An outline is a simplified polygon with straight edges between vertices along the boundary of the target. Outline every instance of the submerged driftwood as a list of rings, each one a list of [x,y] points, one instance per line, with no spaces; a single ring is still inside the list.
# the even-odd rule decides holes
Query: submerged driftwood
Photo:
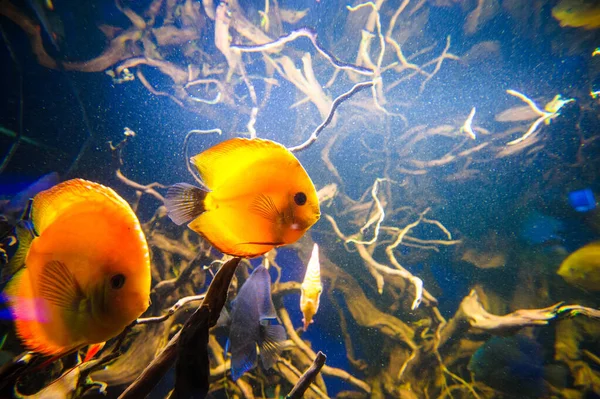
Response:
[[[188,320],[181,329],[169,342],[160,354],[146,368],[142,373],[123,393],[120,398],[135,398],[146,397],[176,360],[176,383],[172,397],[181,398],[203,396],[208,392],[209,384],[209,365],[207,348],[208,342],[208,330],[215,325],[226,301],[228,288],[240,260],[239,258],[234,258],[222,265],[210,285],[202,304]]]
[[[329,301],[338,311],[329,318],[317,313],[317,321],[333,329],[343,339],[350,369],[321,364],[322,359],[294,326],[299,323],[283,305],[283,297],[299,294],[300,282],[274,282],[272,289],[279,316],[289,336],[282,357],[269,374],[253,371],[233,384],[227,377],[230,363],[211,329],[230,292],[236,293],[250,262],[219,258],[203,240],[187,230],[175,228],[165,215],[163,183],[140,183],[128,177],[123,168],[123,150],[136,134],[126,127],[124,140],[111,147],[116,180],[134,193],[133,209],[155,206],[155,213],[143,226],[153,253],[152,276],[155,283],[148,317],[139,320],[136,337],[124,354],[105,367],[88,375],[118,390],[137,377],[120,397],[145,397],[175,363],[176,382],[171,396],[180,398],[224,391],[234,398],[251,398],[263,394],[262,387],[272,387],[274,398],[291,390],[289,397],[329,397],[322,375],[343,380],[348,388],[338,398],[496,397],[500,395],[479,382],[472,382],[466,367],[470,355],[492,334],[512,334],[527,327],[556,328],[556,359],[567,364],[575,381],[573,389],[600,392],[600,376],[591,365],[598,355],[580,348],[590,337],[599,312],[591,307],[558,304],[549,292],[540,301],[510,299],[499,294],[483,296],[494,287],[469,293],[449,320],[440,313],[436,282],[427,273],[427,266],[450,252],[481,267],[509,265],[510,236],[490,259],[465,252],[464,242],[481,239],[475,225],[459,230],[444,212],[450,201],[444,194],[466,182],[492,188],[504,183],[502,169],[508,161],[535,182],[519,201],[526,208],[526,196],[570,182],[573,175],[584,171],[589,182],[598,178],[597,132],[584,130],[580,126],[599,122],[589,93],[577,93],[580,119],[573,128],[576,147],[574,160],[557,155],[552,128],[560,119],[559,107],[541,106],[556,94],[546,93],[535,101],[520,92],[508,90],[504,110],[494,120],[477,112],[474,103],[455,115],[443,115],[443,110],[431,109],[432,116],[420,122],[400,113],[419,103],[421,94],[447,77],[438,73],[446,68],[474,68],[480,62],[494,62],[500,51],[498,42],[477,43],[462,57],[454,54],[451,36],[438,44],[424,29],[434,8],[452,6],[451,0],[356,3],[347,8],[343,1],[328,3],[342,10],[330,26],[344,26],[343,40],[307,28],[291,29],[286,21],[298,21],[305,11],[283,10],[277,2],[268,0],[256,16],[233,1],[153,0],[145,11],[133,11],[125,1],[116,0],[116,7],[130,22],[125,29],[102,25],[108,43],[93,60],[69,61],[55,59],[46,49],[39,22],[10,0],[0,0],[0,14],[25,31],[39,65],[60,70],[105,73],[112,84],[141,84],[153,95],[208,118],[224,131],[259,137],[254,125],[274,104],[270,96],[276,86],[297,91],[297,103],[289,105],[298,118],[289,145],[294,152],[320,149],[320,161],[308,166],[324,170],[316,184],[321,190],[323,222],[313,228],[314,237],[325,242],[321,256],[324,301]],[[479,1],[475,4],[463,4],[465,34],[475,34],[499,12],[496,2]],[[149,362],[115,378],[128,356],[137,354],[145,336],[158,352],[140,351]],[[339,156],[358,146],[362,150],[351,167],[338,168]],[[502,5],[517,20],[534,17],[513,0]],[[312,243],[308,237],[293,247],[302,260],[307,260]],[[539,289],[526,275],[518,277],[521,291]],[[546,157],[553,161],[542,174],[531,165]],[[310,40],[313,53],[298,50],[295,40]],[[274,269],[292,266],[279,264],[276,251],[266,256]],[[554,285],[551,277],[540,272],[539,287]],[[206,292],[204,286],[216,264],[222,265]],[[186,322],[181,311],[203,301]],[[311,385],[300,373],[314,362]],[[160,333],[143,328],[154,323],[166,323]],[[66,379],[80,372],[77,383],[84,386],[85,369],[78,369]],[[153,81],[158,74],[166,78],[159,91]],[[201,47],[207,36],[215,46]],[[425,265],[423,272],[415,273],[415,265]],[[516,311],[500,312],[487,305]],[[365,192],[356,199],[349,192]],[[530,267],[525,258],[519,267]],[[13,369],[14,381],[21,371]],[[597,228],[596,219],[586,221]]]

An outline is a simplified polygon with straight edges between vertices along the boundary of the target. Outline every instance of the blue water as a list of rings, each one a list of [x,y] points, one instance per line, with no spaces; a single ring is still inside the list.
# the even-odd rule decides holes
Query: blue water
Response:
[[[490,294],[489,312],[508,312],[523,308],[542,308],[562,301],[600,307],[597,293],[580,291],[555,273],[567,254],[600,238],[600,218],[595,200],[600,194],[599,102],[588,94],[599,85],[600,56],[591,57],[599,42],[599,30],[561,27],[550,11],[559,1],[539,1],[520,10],[518,2],[483,2],[496,12],[470,35],[464,25],[477,2],[437,1],[409,2],[392,31],[408,60],[431,74],[449,38],[448,56],[428,79],[420,73],[389,89],[412,71],[395,71],[398,59],[392,43],[387,42],[381,75],[384,95],[376,105],[368,89],[338,107],[335,125],[327,126],[313,145],[295,154],[318,189],[335,182],[339,191],[331,203],[321,203],[321,218],[307,234],[330,260],[350,275],[372,304],[413,331],[416,350],[428,350],[437,325],[426,303],[411,311],[413,287],[403,288],[387,275],[381,295],[368,264],[351,245],[338,236],[324,215],[334,216],[343,235],[352,236],[376,213],[370,191],[376,178],[387,177],[378,194],[386,213],[376,246],[366,248],[378,264],[395,269],[385,251],[402,228],[424,216],[393,253],[405,270],[422,279],[425,289],[437,299],[439,315],[450,321],[471,289]],[[45,31],[39,37],[48,54],[64,63],[53,69],[40,64],[23,29],[1,12],[0,115],[0,200],[9,200],[46,173],[56,172],[64,179],[79,177],[109,185],[133,205],[142,224],[152,219],[162,202],[147,194],[137,203],[136,190],[121,181],[115,173],[117,166],[125,177],[141,184],[194,182],[186,167],[182,146],[186,133],[193,129],[223,129],[223,135],[196,136],[190,141],[189,154],[197,154],[234,135],[247,137],[254,92],[260,109],[254,125],[258,136],[292,146],[303,142],[322,121],[318,108],[285,76],[278,58],[287,55],[302,72],[302,55],[311,53],[314,76],[330,101],[369,77],[340,72],[334,84],[326,86],[336,69],[303,37],[278,52],[243,54],[244,73],[255,90],[250,92],[239,69],[228,76],[227,60],[215,44],[215,21],[206,15],[202,1],[182,0],[161,3],[154,19],[147,12],[152,1],[121,1],[73,2],[54,0],[54,12],[43,7],[55,29],[65,31],[54,50]],[[348,299],[324,277],[319,311],[302,339],[327,355],[327,365],[346,371],[358,379],[380,384],[381,397],[399,397],[406,387],[417,397],[444,395],[436,357],[422,352],[397,381],[399,365],[410,356],[409,346],[383,326],[365,327],[358,323],[347,306]],[[268,34],[272,39],[304,26],[315,30],[321,46],[343,62],[354,64],[370,8],[351,13],[343,0],[295,0],[269,4],[270,8],[308,11],[297,24],[279,23],[272,13]],[[526,104],[506,90],[520,91],[542,108],[558,94],[575,100],[539,128],[524,148],[506,145],[522,135],[534,120],[500,122],[495,119],[503,111]],[[82,67],[81,63],[101,55],[110,41],[98,27],[119,35],[134,26],[122,9],[129,8],[147,25],[137,38],[125,40],[116,57],[103,59],[102,67]],[[281,282],[302,281],[308,259],[301,259],[293,247],[278,248],[277,262],[282,266]],[[152,245],[153,285],[176,275],[182,258]],[[256,397],[262,397],[262,383],[269,382],[267,393],[280,383],[282,396],[291,386],[278,371],[256,369],[245,375]],[[470,342],[464,356],[450,356],[450,371],[471,382],[466,366],[473,352],[494,334],[469,334],[459,338]],[[183,245],[185,226],[177,227],[166,217],[145,226]],[[297,331],[302,325],[299,290],[274,300],[286,308]],[[259,33],[264,1],[240,0],[240,10]],[[539,342],[549,354],[561,345],[556,322],[532,329],[534,334],[553,337]],[[469,250],[481,257],[503,254],[505,266],[485,270],[462,258]],[[137,78],[118,85],[105,72],[133,59],[143,63],[128,68]],[[0,316],[11,354],[24,350],[10,323],[10,313],[3,307]],[[350,382],[325,374],[324,379],[330,398],[344,391],[362,391]],[[162,28],[188,29],[191,36],[168,45],[159,40]],[[362,369],[349,362],[338,305],[346,321],[355,357],[369,367]],[[380,13],[382,32],[386,35],[391,17],[402,2],[382,2]],[[123,149],[121,166],[107,143],[119,143],[126,127],[136,132]],[[38,26],[31,4],[40,0],[10,1],[26,19]],[[190,75],[218,80],[219,86],[185,88]],[[477,108],[472,124],[478,137],[474,141],[459,131],[473,107]],[[253,44],[242,24],[229,30],[234,44]],[[164,397],[176,380],[172,369],[151,397]],[[217,87],[225,87],[219,104],[199,106],[189,97],[215,98]],[[181,288],[174,296],[204,292],[207,284]],[[370,43],[369,59],[376,64],[380,48],[377,36]],[[598,355],[597,337],[587,337],[579,344]],[[6,156],[16,133],[25,137],[10,160]],[[172,296],[152,308],[154,314],[171,305],[177,298]],[[217,388],[213,397],[225,397],[238,387]],[[430,220],[440,221],[456,241],[445,245],[451,239]],[[189,238],[195,252],[202,238],[190,231]],[[361,237],[367,242],[376,233],[373,224]],[[503,397],[499,391],[477,391],[484,397]],[[218,343],[224,344],[227,331],[216,329]],[[176,82],[170,76],[168,66],[178,69]],[[149,60],[164,63],[162,69],[144,63]],[[457,397],[468,397],[465,389],[456,387]],[[598,373],[597,366],[584,357],[592,372]],[[564,388],[576,389],[570,376]],[[155,93],[142,84],[141,72]],[[21,388],[42,388],[26,381]],[[92,144],[80,153],[90,134]],[[166,258],[174,264],[162,271]],[[254,267],[263,261],[259,258],[250,261]],[[178,5],[170,14],[166,4]],[[226,308],[236,295],[231,291]],[[451,386],[458,383],[445,375]]]

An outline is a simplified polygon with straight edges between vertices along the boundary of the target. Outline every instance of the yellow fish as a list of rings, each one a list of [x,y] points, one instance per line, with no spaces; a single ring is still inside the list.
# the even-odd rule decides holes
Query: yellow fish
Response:
[[[27,349],[45,355],[58,357],[87,345],[98,344],[116,336],[148,308],[151,282],[149,252],[145,237],[138,220],[128,203],[110,188],[81,179],[74,179],[59,184],[36,195],[32,200],[31,216],[34,232],[23,229],[18,230],[19,248],[8,266],[16,272],[6,288],[5,294],[15,321],[16,331]]]
[[[571,284],[592,291],[600,291],[600,241],[591,243],[575,251],[564,260],[557,272],[564,279]]]
[[[600,27],[600,3],[594,0],[561,0],[552,10],[552,16],[559,21],[561,27],[580,27],[588,30],[595,29]]]
[[[223,142],[191,158],[191,162],[197,169],[206,187],[200,188],[184,183],[179,183],[170,187],[166,197],[166,205],[169,217],[178,225],[189,223],[188,227],[205,237],[217,250],[233,256],[254,257],[264,254],[275,247],[295,242],[320,218],[320,210],[316,190],[310,178],[296,157],[283,146],[270,140],[234,138]]]
[[[313,249],[305,274],[303,282],[301,285],[301,290],[300,307],[304,317],[303,318],[304,330],[306,331],[308,327],[313,321],[313,317],[317,313],[320,301],[320,297],[323,287],[321,281],[320,270],[319,253],[318,255],[319,247],[315,242]]]

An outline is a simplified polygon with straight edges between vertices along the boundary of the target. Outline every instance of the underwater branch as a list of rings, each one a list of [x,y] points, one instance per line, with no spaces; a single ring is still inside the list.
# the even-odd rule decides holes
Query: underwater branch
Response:
[[[312,384],[324,365],[326,361],[327,357],[320,351],[319,351],[312,364],[308,370],[303,374],[297,383],[294,387],[286,397],[286,399],[299,399],[303,397],[310,384]]]
[[[132,384],[120,395],[119,399],[146,397],[163,376],[171,367],[174,361],[178,359],[177,370],[186,369],[185,365],[180,364],[178,356],[185,351],[178,340],[182,339],[186,342],[195,342],[190,336],[200,335],[208,337],[208,329],[214,326],[226,301],[228,288],[241,258],[233,258],[227,262],[219,269],[212,282],[201,305],[197,310],[187,321],[180,331],[173,337],[162,351]],[[198,381],[193,382],[189,380],[189,374],[177,373],[175,390],[188,390],[191,385],[198,386]],[[205,384],[208,391],[208,378],[210,371],[203,373],[199,370],[195,373],[206,375],[206,380],[199,383]],[[207,351],[204,357],[206,361],[202,366],[209,370]]]
[[[499,335],[514,333],[518,330],[525,327],[546,325],[551,321],[560,317],[571,317],[577,315],[581,315],[600,320],[600,310],[585,307],[578,305],[565,305],[559,303],[549,307],[540,309],[519,309],[509,314],[500,316],[492,314],[485,310],[480,301],[476,290],[472,290],[469,295],[464,298],[455,316],[444,326],[440,332],[439,347],[440,349],[451,342],[455,342],[471,328],[483,330],[492,334]]]
[[[139,192],[142,192],[153,196],[164,204],[165,200],[163,196],[154,189],[157,188],[165,188],[165,186],[159,183],[152,183],[145,185],[140,184],[124,176],[121,170],[122,164],[123,166],[122,153],[123,149],[128,142],[130,138],[135,136],[135,132],[125,126],[124,131],[124,139],[114,146],[110,140],[109,144],[112,153],[113,161],[113,167],[115,170],[116,177],[122,182],[128,186],[133,188]]]

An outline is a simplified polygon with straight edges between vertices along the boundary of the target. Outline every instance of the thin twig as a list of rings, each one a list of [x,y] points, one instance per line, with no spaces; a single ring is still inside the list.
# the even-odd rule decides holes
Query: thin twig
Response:
[[[341,95],[334,100],[332,104],[331,109],[327,118],[320,124],[306,141],[300,145],[289,148],[290,152],[298,152],[303,150],[307,148],[316,141],[319,135],[323,129],[329,125],[334,116],[335,112],[339,105],[351,97],[358,92],[369,87],[373,86],[373,82],[364,82],[357,84],[349,91]]]
[[[300,37],[308,37],[318,52],[329,61],[332,65],[338,69],[351,71],[363,75],[371,76],[375,73],[370,69],[344,62],[339,60],[323,48],[317,41],[317,33],[312,29],[306,27],[291,32],[271,42],[259,45],[231,45],[230,48],[238,50],[241,52],[259,52],[273,50],[284,44],[288,43]]]

